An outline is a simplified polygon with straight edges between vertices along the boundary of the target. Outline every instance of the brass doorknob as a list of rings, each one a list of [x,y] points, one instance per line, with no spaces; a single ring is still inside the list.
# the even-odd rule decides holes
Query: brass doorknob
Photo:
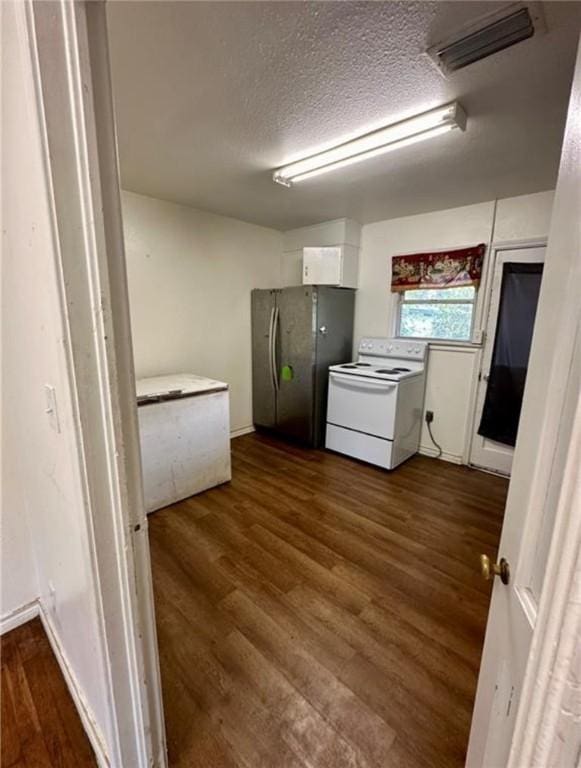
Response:
[[[480,554],[481,573],[484,579],[487,580],[494,578],[494,576],[499,575],[503,584],[508,585],[510,578],[510,572],[509,563],[502,557],[499,563],[491,563],[490,558],[484,554]]]

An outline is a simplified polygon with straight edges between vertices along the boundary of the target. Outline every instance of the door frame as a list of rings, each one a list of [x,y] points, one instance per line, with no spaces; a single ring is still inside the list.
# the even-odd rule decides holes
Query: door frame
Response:
[[[51,214],[60,310],[65,330],[63,342],[72,391],[75,426],[78,438],[78,461],[83,473],[84,514],[90,538],[90,566],[94,583],[107,669],[107,710],[113,730],[107,747],[96,738],[91,713],[80,713],[100,765],[114,767],[163,768],[167,765],[165,732],[153,598],[147,519],[144,508],[127,281],[105,7],[103,0],[84,2],[25,0],[26,30],[33,71],[36,104],[40,120],[43,158]]]
[[[525,765],[555,765],[563,763],[555,761],[561,747],[560,738],[568,736],[572,741],[581,709],[578,691],[578,681],[581,676],[581,654],[578,647],[581,635],[581,495],[581,397],[578,401],[570,439],[549,554],[521,695],[521,700],[514,729],[508,768],[518,768]],[[572,365],[581,368],[581,322],[576,328],[576,348]]]
[[[481,290],[483,294],[478,310],[478,327],[481,333],[485,332],[487,326],[492,296],[494,270],[496,266],[498,254],[503,251],[512,250],[522,250],[547,246],[547,237],[512,240],[493,241],[490,245],[485,265],[485,272]],[[476,433],[478,386],[481,377],[486,339],[484,338],[477,351],[471,390],[470,405],[468,420],[470,427],[468,431],[464,456],[464,460],[467,465],[476,469],[505,477],[503,473],[496,473],[494,470],[475,465],[471,462],[472,448]]]
[[[479,326],[481,333],[485,334],[488,324],[492,298],[494,273],[496,268],[499,253],[512,250],[526,250],[532,248],[547,248],[547,237],[539,238],[524,239],[516,241],[496,241],[490,246],[483,284],[483,294],[479,320]],[[468,434],[467,447],[465,458],[468,466],[503,477],[508,476],[493,469],[474,464],[471,459],[476,432],[478,415],[477,413],[478,389],[483,370],[484,350],[488,339],[484,337],[477,353],[477,360],[474,369],[474,378],[472,383],[471,402],[469,417],[470,430]]]
[[[92,566],[99,586],[111,671],[111,710],[116,726],[120,754],[132,757],[107,756],[111,767],[119,768],[123,765],[166,767],[165,742],[146,519],[143,505],[124,247],[104,1],[39,3],[35,7],[27,0],[27,15],[33,60],[37,63],[37,98],[42,115],[52,114],[55,122],[45,121],[45,157],[53,201],[55,240],[58,251],[62,307],[70,336],[69,367],[75,388],[78,429],[85,448],[86,490],[94,537]],[[511,766],[529,765],[531,755],[547,754],[562,725],[562,700],[580,663],[571,650],[581,628],[581,521],[575,513],[581,501],[581,489],[576,471],[581,451],[581,414],[578,410],[560,499],[540,606],[512,745]],[[55,61],[52,82],[43,83],[38,64],[39,54],[49,51]],[[73,142],[64,144],[57,129],[65,127]]]

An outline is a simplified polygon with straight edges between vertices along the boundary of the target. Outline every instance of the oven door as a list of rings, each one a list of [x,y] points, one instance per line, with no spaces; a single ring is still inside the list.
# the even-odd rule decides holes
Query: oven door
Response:
[[[330,371],[327,417],[327,423],[386,439],[394,440],[394,432],[398,384],[390,381],[346,374]]]

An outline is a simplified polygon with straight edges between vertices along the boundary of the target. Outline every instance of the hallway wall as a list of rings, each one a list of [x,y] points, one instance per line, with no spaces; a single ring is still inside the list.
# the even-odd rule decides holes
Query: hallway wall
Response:
[[[1,3],[3,112],[2,139],[3,183],[10,193],[2,196],[2,336],[3,358],[2,404],[2,589],[1,598],[2,630],[31,617],[27,605],[33,600],[32,611],[41,613],[59,660],[75,690],[77,707],[81,702],[106,753],[114,755],[109,671],[104,643],[100,596],[93,568],[92,543],[81,464],[82,452],[67,352],[67,332],[61,304],[61,284],[53,228],[53,211],[44,162],[40,112],[36,98],[24,3]],[[46,386],[54,387],[56,407],[47,413]]]

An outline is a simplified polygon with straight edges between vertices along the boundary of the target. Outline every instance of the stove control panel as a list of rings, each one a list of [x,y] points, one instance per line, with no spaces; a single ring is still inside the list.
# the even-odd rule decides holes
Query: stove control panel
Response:
[[[424,361],[425,359],[428,345],[427,342],[388,338],[377,338],[365,337],[361,339],[358,350],[360,355],[367,355]]]

